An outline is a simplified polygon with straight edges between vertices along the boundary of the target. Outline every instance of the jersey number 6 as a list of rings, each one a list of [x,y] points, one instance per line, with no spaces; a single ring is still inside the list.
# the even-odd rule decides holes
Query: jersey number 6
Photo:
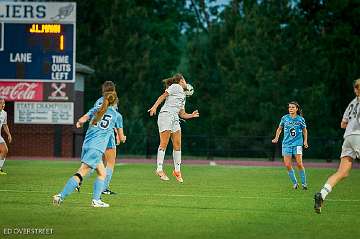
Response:
[[[293,128],[291,128],[290,131],[290,135],[293,137],[297,136],[296,135],[296,130]]]

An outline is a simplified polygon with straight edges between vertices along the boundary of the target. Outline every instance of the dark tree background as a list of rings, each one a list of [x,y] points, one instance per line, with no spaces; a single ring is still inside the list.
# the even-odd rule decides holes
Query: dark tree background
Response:
[[[195,89],[195,95],[187,100],[187,111],[199,109],[201,117],[195,121],[189,121],[184,129],[188,134],[201,135],[211,137],[236,137],[254,135],[271,137],[274,133],[281,116],[287,113],[287,102],[295,100],[302,106],[311,137],[341,138],[342,131],[338,128],[342,114],[350,100],[354,97],[352,90],[352,82],[360,76],[359,68],[360,62],[360,23],[357,18],[360,14],[360,0],[340,0],[336,1],[322,0],[233,0],[224,6],[210,0],[100,0],[94,1],[83,0],[77,1],[77,61],[90,66],[97,71],[86,82],[86,106],[87,110],[100,95],[100,87],[103,81],[110,80],[116,82],[120,99],[120,110],[124,117],[127,135],[157,133],[156,119],[149,117],[147,111],[163,90],[161,80],[177,72],[182,72]]]

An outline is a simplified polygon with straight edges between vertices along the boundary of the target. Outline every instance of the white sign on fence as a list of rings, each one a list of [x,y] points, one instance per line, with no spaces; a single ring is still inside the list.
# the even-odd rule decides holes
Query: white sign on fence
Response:
[[[74,102],[15,102],[14,113],[14,122],[17,124],[74,124]]]

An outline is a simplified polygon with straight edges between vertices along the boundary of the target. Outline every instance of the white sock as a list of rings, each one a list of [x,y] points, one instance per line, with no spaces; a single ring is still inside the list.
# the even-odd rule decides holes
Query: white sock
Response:
[[[181,161],[181,151],[173,151],[173,158],[175,171],[179,172],[180,171]]]
[[[165,150],[161,149],[161,148],[158,149],[157,158],[157,171],[160,172],[158,171],[163,171],[163,165],[165,153]]]
[[[1,159],[0,160],[0,170],[2,168],[5,162],[5,158]]]
[[[328,194],[332,191],[332,188],[330,184],[326,183],[323,187],[320,192],[323,200],[325,199]]]

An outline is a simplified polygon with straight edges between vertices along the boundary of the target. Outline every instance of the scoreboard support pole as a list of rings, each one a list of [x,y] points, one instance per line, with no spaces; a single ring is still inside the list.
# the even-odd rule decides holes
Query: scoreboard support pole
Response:
[[[54,151],[54,157],[62,157],[62,134],[63,126],[61,125],[54,125],[54,145],[53,143]]]

